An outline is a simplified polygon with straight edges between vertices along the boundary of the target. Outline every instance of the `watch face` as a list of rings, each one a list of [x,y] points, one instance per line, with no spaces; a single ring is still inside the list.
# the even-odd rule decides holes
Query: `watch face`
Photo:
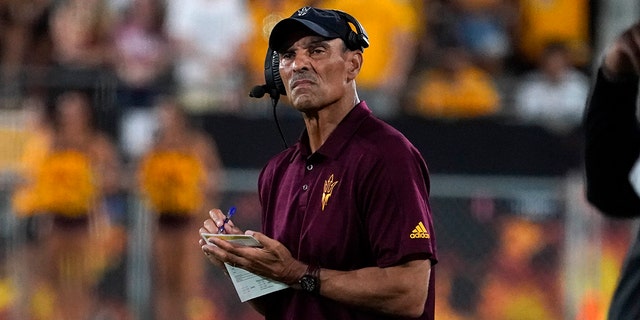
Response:
[[[310,275],[305,275],[299,280],[300,286],[301,284],[302,289],[308,292],[313,292],[317,291],[318,279]]]

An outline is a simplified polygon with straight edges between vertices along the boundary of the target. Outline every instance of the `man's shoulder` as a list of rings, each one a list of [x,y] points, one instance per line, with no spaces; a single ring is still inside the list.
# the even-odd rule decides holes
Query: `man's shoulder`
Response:
[[[397,159],[405,155],[409,156],[414,154],[418,151],[409,139],[399,130],[390,124],[382,120],[372,117],[371,119],[364,122],[361,127],[356,136],[360,143],[368,146],[373,154],[378,154],[384,158]]]
[[[408,141],[404,134],[395,127],[387,122],[378,118],[372,116],[364,121],[358,134],[362,137],[372,139],[380,139],[379,142],[384,143],[386,142],[391,143],[402,141]]]

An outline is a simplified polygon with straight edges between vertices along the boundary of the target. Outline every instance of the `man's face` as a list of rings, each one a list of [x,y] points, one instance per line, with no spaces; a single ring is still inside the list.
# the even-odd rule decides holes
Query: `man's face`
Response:
[[[303,36],[296,41],[286,50],[280,53],[279,71],[290,101],[294,108],[302,112],[317,111],[337,101],[344,95],[348,79],[347,68],[349,64],[348,58],[352,52],[344,50],[344,42],[340,39],[334,39],[328,40],[322,37],[313,36]]]

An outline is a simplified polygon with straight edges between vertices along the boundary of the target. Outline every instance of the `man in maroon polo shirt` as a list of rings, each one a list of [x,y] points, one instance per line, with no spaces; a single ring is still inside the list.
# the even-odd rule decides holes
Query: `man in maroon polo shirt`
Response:
[[[417,149],[398,131],[374,116],[365,103],[358,98],[355,80],[363,64],[363,51],[368,45],[367,35],[355,19],[342,12],[305,7],[275,25],[269,40],[269,46],[279,54],[279,74],[292,106],[302,114],[306,127],[299,141],[270,160],[259,176],[259,196],[262,206],[263,232],[246,231],[262,243],[262,248],[238,247],[219,239],[211,239],[212,245],[201,241],[202,249],[212,263],[221,266],[225,262],[286,284],[290,287],[252,300],[252,305],[268,319],[434,319],[434,265],[437,261],[435,241],[429,198],[429,174],[426,164]],[[243,233],[231,222],[224,224],[225,215],[218,209],[213,209],[199,232],[216,232],[222,226],[227,233]]]

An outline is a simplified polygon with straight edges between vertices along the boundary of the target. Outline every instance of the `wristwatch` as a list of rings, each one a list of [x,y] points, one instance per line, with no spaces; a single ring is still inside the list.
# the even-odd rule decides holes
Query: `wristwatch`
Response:
[[[304,291],[315,294],[318,294],[320,290],[320,280],[319,275],[320,271],[320,267],[315,265],[308,265],[307,269],[305,273],[298,281],[299,284]]]

